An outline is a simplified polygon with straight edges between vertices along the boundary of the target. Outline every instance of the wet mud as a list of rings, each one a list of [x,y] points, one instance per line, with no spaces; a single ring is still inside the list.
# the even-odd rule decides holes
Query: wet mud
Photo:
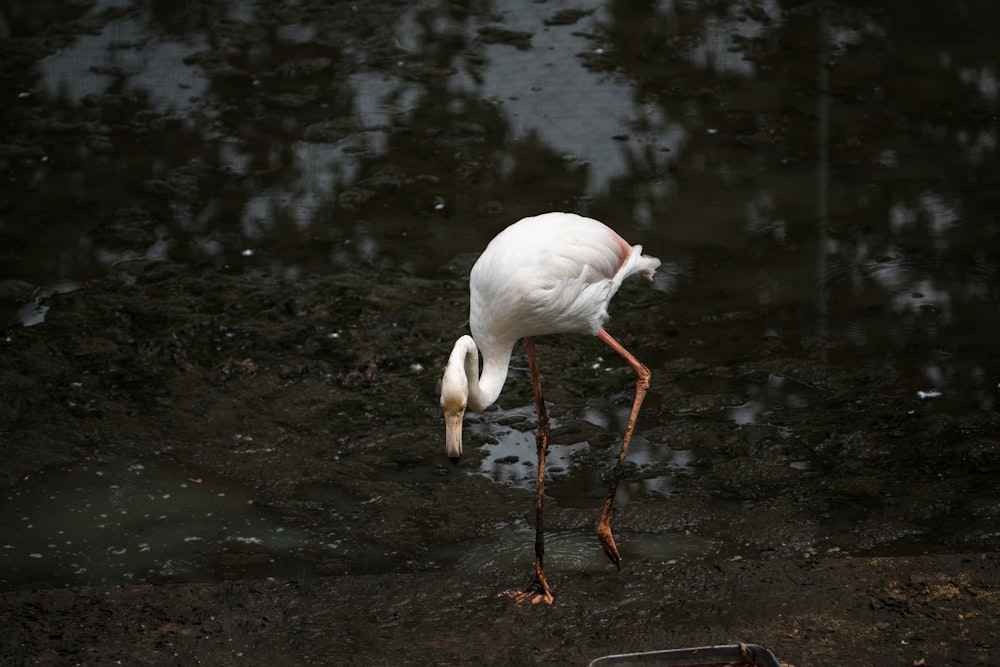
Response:
[[[978,491],[995,472],[996,419],[936,416],[884,374],[805,363],[761,350],[752,365],[720,368],[677,359],[653,370],[654,406],[641,422],[644,440],[688,449],[694,458],[666,493],[635,491],[614,517],[625,563],[620,573],[604,561],[592,532],[616,441],[614,433],[591,434],[593,445],[575,464],[596,469],[579,495],[558,475],[550,485],[547,528],[580,536],[578,552],[591,548],[594,559],[578,563],[552,549],[549,578],[558,598],[552,609],[516,607],[502,593],[530,582],[532,492],[476,475],[476,454],[455,468],[444,457],[435,392],[437,370],[451,340],[442,333],[425,285],[377,275],[256,283],[217,269],[195,278],[163,264],[135,266],[128,286],[111,277],[54,298],[44,326],[8,330],[3,366],[6,399],[4,488],[10,490],[112,459],[170,466],[179,482],[226,480],[249,489],[255,505],[310,536],[335,531],[345,543],[333,551],[314,544],[290,555],[226,547],[177,576],[155,564],[107,585],[71,585],[67,570],[20,572],[3,582],[4,664],[126,661],[143,664],[238,663],[285,659],[356,664],[500,662],[579,664],[608,653],[750,640],[767,645],[789,664],[863,663],[875,658],[907,663],[925,656],[988,665],[993,652],[999,569],[993,549],[996,510]],[[769,424],[739,426],[704,407],[716,386],[761,387],[777,372],[809,388],[809,407],[772,409]],[[479,546],[496,552],[498,526],[522,525],[520,557],[483,566],[461,556]],[[628,376],[590,377],[552,372],[555,387],[573,385],[583,395],[628,394]],[[509,402],[531,401],[523,370],[511,380]],[[662,474],[654,469],[627,468],[625,488]],[[586,399],[570,397],[555,413],[567,423]],[[339,336],[317,335],[317,322],[339,321]],[[547,344],[539,349],[554,367],[566,353]],[[673,553],[661,545],[673,541],[689,547]],[[709,336],[712,324],[684,328]]]
[[[614,303],[609,328],[652,369],[652,381],[612,522],[624,560],[620,572],[604,560],[593,531],[631,396],[631,376],[596,340],[557,336],[537,341],[553,427],[554,460],[547,489],[548,575],[556,600],[553,606],[516,606],[503,593],[530,583],[533,510],[532,396],[521,348],[498,406],[468,420],[463,462],[447,462],[437,395],[440,371],[455,338],[465,332],[468,269],[486,238],[521,215],[593,200],[574,167],[557,183],[529,165],[582,164],[583,158],[538,152],[526,141],[498,168],[496,101],[468,100],[448,107],[445,82],[476,73],[484,47],[538,52],[542,33],[587,21],[594,9],[553,5],[540,25],[524,26],[506,13],[452,6],[414,13],[412,33],[435,35],[420,51],[380,30],[406,13],[405,3],[312,3],[251,5],[254,22],[215,3],[153,9],[163,47],[195,25],[213,25],[211,45],[182,61],[206,72],[214,90],[180,82],[194,109],[162,113],[125,87],[83,97],[82,106],[45,106],[27,66],[54,62],[67,45],[144,14],[126,3],[7,10],[2,77],[19,95],[4,107],[0,309],[0,527],[0,664],[582,664],[606,654],[739,642],[763,644],[787,664],[996,664],[1000,631],[998,354],[991,336],[955,335],[934,354],[976,360],[964,392],[940,392],[911,369],[925,360],[923,342],[890,347],[893,363],[872,362],[854,334],[875,307],[836,290],[874,275],[830,272],[822,308],[780,296],[747,300],[736,276],[744,264],[774,267],[809,244],[814,227],[767,242],[691,244],[689,255],[645,245],[668,262],[658,285],[627,284]],[[249,155],[236,171],[220,157],[244,133],[308,147],[332,146],[361,157],[359,171],[318,206],[297,185],[276,199],[252,206],[253,193],[280,191],[296,160]],[[451,117],[366,126],[331,90],[361,66],[426,85]],[[814,130],[791,101],[726,139],[730,151],[759,150],[782,164],[803,159],[792,138]],[[984,307],[963,321],[996,324],[995,249],[936,259],[936,263],[979,268],[941,270],[972,295],[951,305],[959,314],[978,298]],[[725,94],[658,70],[639,77],[676,97],[716,100]],[[452,12],[494,23],[469,44],[453,45],[437,29]],[[619,77],[629,41],[611,33],[613,48],[580,56],[588,71]],[[832,142],[848,169],[889,111],[878,121],[842,120],[855,135]],[[324,31],[286,36],[272,69],[255,71],[253,44],[282,31],[319,25]],[[731,52],[758,63],[790,45],[735,38]],[[865,224],[835,213],[826,242],[865,236]],[[183,154],[184,140],[213,142],[217,160]],[[263,232],[250,210],[289,216]],[[398,157],[391,168],[372,155],[387,140]],[[747,3],[741,19],[766,23],[767,10]],[[920,235],[907,257],[925,258],[933,243]],[[717,117],[739,127],[748,117],[724,108]],[[456,71],[448,49],[460,49],[470,72]],[[123,58],[122,70],[97,73],[121,82],[134,64]],[[976,247],[997,227],[994,217],[969,242]],[[680,179],[698,193],[702,178],[690,172]],[[788,16],[814,18],[819,10],[800,6]],[[932,317],[940,305],[925,304],[912,318]],[[995,128],[995,107],[974,109]],[[965,186],[973,190],[984,172],[970,169]],[[918,119],[898,115],[893,122],[916,128]],[[682,67],[661,54],[658,67]]]

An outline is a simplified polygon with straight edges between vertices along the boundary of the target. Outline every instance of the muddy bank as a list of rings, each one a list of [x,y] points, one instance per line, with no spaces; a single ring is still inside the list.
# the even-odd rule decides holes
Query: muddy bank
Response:
[[[996,475],[994,415],[952,416],[933,411],[886,373],[794,361],[780,349],[756,352],[754,362],[717,368],[682,357],[654,366],[651,407],[641,423],[644,440],[691,451],[692,462],[668,493],[642,492],[642,481],[666,475],[662,464],[630,467],[614,524],[626,563],[620,574],[607,564],[580,567],[549,563],[557,603],[551,609],[516,607],[498,593],[527,583],[531,556],[483,570],[461,556],[479,546],[499,549],[497,525],[523,525],[518,538],[530,545],[531,490],[498,484],[475,473],[477,440],[460,468],[446,463],[435,396],[437,374],[455,333],[419,313],[442,307],[422,281],[375,272],[302,278],[293,285],[276,278],[146,263],[47,300],[44,325],[7,329],[2,358],[6,493],[103,458],[164,465],[206,484],[222,478],[243,484],[256,504],[305,532],[304,545],[288,552],[221,547],[201,557],[195,581],[155,565],[120,581],[73,583],[71,572],[52,570],[26,576],[6,561],[2,599],[5,664],[101,663],[114,659],[143,664],[232,664],[270,660],[368,664],[526,661],[578,664],[607,653],[740,641],[765,643],[789,664],[870,664],[878,662],[990,664],[997,627],[999,569],[992,548],[997,507],[975,493]],[[569,374],[550,372],[557,443],[588,437],[594,444],[573,460],[582,472],[551,482],[548,529],[590,536],[617,438],[575,418],[596,395],[629,399],[627,373]],[[768,377],[793,377],[806,404],[770,408],[767,423],[738,425],[718,411],[765,397]],[[713,318],[680,326],[670,345],[694,338],[707,346],[732,334],[727,322]],[[539,352],[554,370],[600,350],[584,339],[576,346],[542,345]],[[531,403],[518,360],[503,404]],[[686,553],[661,555],[654,546],[673,535],[702,545]],[[335,534],[345,545],[335,553],[316,544]],[[621,295],[625,304],[642,294],[631,287]],[[889,557],[918,549],[930,555]],[[742,318],[770,318],[766,309]]]
[[[490,583],[443,572],[314,578],[290,581],[240,581],[227,583],[40,590],[5,593],[0,600],[5,635],[0,654],[6,664],[139,664],[162,665],[217,664],[517,664],[581,665],[604,654],[751,640],[768,645],[786,665],[863,664],[991,665],[996,655],[999,563],[994,555],[928,557],[742,562],[652,570],[637,566],[599,577],[554,576],[558,602],[550,608],[512,606]],[[634,593],[651,587],[658,591],[654,597]]]

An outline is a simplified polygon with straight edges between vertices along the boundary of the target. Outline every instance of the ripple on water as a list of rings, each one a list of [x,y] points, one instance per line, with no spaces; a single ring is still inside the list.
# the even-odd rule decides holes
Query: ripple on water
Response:
[[[455,563],[461,569],[480,572],[505,571],[523,569],[533,562],[535,532],[533,527],[521,522],[499,526],[489,539],[470,544],[466,543],[441,547],[431,556],[436,560]],[[623,561],[629,562],[662,563],[705,555],[712,550],[711,542],[694,536],[671,533],[639,533],[615,529]],[[594,533],[589,530],[546,531],[545,538],[545,563],[547,571],[570,571],[584,572],[605,570],[613,567],[603,552]]]

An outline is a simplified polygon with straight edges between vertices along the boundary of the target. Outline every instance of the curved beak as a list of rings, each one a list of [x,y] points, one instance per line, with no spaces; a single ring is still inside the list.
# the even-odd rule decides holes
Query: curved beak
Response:
[[[462,453],[462,435],[463,417],[464,411],[460,411],[456,413],[445,411],[446,435],[446,448],[447,454],[451,462],[457,464]]]

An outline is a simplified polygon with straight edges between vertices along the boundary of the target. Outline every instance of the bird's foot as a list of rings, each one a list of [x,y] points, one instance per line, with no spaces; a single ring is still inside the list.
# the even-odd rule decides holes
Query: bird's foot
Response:
[[[546,604],[552,604],[552,591],[549,590],[549,582],[545,580],[545,570],[542,569],[542,562],[539,560],[535,562],[535,583],[520,591],[507,591],[507,595],[512,598],[518,604],[529,602],[534,605],[543,602]]]
[[[609,525],[600,522],[597,529],[597,535],[604,552],[615,566],[620,570],[620,564],[621,558]]]
[[[512,598],[519,604],[529,601],[533,605],[542,602],[551,605],[554,599],[547,582],[542,563],[542,557],[536,551],[535,570],[535,579],[532,585],[522,590],[517,590],[507,591],[507,595]],[[542,549],[537,544],[536,549]]]
[[[511,590],[506,592],[506,595],[514,600],[518,604],[529,602],[533,605],[543,602],[549,605],[553,603],[554,598],[547,584],[544,579],[540,580],[536,579],[534,583],[526,588],[521,590]]]

